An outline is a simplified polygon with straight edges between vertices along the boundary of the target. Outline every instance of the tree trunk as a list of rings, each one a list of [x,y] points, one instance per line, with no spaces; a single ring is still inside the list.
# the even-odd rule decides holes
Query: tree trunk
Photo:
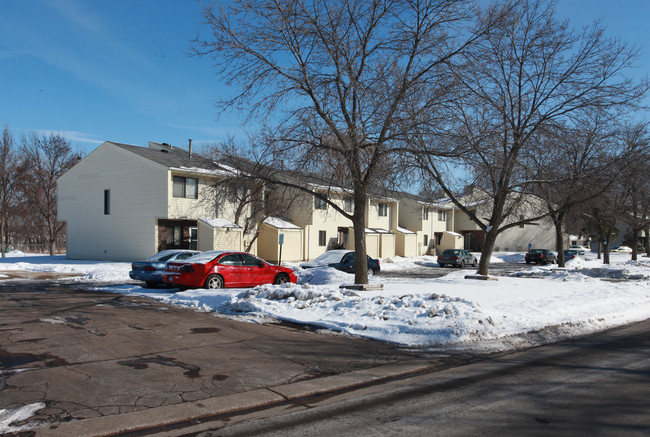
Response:
[[[485,240],[479,264],[478,274],[481,275],[488,276],[491,257],[492,255],[498,234],[497,235],[496,229],[492,228],[486,233]]]
[[[2,258],[6,258],[6,246],[5,225],[5,217],[3,213],[1,218],[0,216],[0,249],[2,253]]]
[[[650,257],[650,226],[649,226],[644,229],[645,236],[645,241],[646,257]]]
[[[604,237],[603,246],[603,264],[605,264],[609,265],[610,263],[610,257],[609,250],[612,234],[611,232],[607,232]]]
[[[368,284],[368,273],[366,239],[365,233],[366,227],[366,219],[367,197],[365,191],[355,186],[355,208],[352,220],[354,231],[355,253],[355,284]]]
[[[565,267],[564,247],[563,232],[563,226],[564,212],[560,212],[553,220],[555,228],[556,238],[556,249],[557,253],[558,267]]]
[[[640,228],[636,227],[632,227],[632,236],[633,234],[632,240],[633,242],[632,247],[632,251],[631,260],[637,261],[638,257],[638,236],[641,230]]]

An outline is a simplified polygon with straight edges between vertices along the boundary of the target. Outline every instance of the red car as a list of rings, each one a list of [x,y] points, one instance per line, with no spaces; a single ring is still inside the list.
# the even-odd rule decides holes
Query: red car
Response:
[[[189,258],[182,262],[169,262],[163,276],[163,281],[168,284],[184,288],[204,288],[213,289],[229,287],[251,287],[263,284],[271,284],[296,283],[297,279],[295,273],[289,268],[270,264],[263,260],[245,252],[221,251],[208,251]]]

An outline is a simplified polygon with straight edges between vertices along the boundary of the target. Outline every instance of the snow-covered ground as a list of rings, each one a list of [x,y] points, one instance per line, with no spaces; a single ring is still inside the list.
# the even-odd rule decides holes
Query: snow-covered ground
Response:
[[[275,319],[310,325],[335,332],[366,337],[413,347],[472,349],[489,351],[512,349],[594,332],[632,322],[650,318],[650,258],[643,257],[633,262],[628,254],[611,254],[612,264],[606,267],[594,254],[568,262],[565,271],[552,266],[534,266],[495,281],[467,280],[468,270],[450,269],[446,276],[433,279],[402,279],[376,276],[370,282],[384,284],[383,290],[357,291],[341,289],[339,285],[353,283],[353,276],[330,268],[302,269],[294,264],[299,284],[268,285],[245,289],[204,290],[145,289],[128,278],[130,263],[70,261],[63,256],[53,257],[16,253],[0,260],[0,272],[15,270],[46,272],[78,273],[80,277],[60,279],[64,281],[106,283],[100,290],[148,297],[169,304],[258,323],[269,322]],[[433,256],[383,259],[382,271],[402,271],[437,265]],[[523,262],[523,253],[496,253],[491,262]]]

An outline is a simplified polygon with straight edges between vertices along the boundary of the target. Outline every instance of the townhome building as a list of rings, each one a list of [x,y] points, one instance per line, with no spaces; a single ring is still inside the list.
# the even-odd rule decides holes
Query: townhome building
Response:
[[[404,240],[404,244],[398,243],[397,254],[401,256],[432,255],[438,254],[447,249],[457,249],[463,247],[463,237],[455,231],[455,209],[453,204],[427,201],[419,196],[404,192],[393,192],[399,200],[399,234],[398,241]]]
[[[275,217],[265,221],[260,232],[260,240],[279,241],[279,235],[284,234],[285,238],[299,238],[287,224],[296,226],[302,230],[302,260],[314,259],[326,251],[334,249],[346,249],[355,250],[353,222],[329,203],[333,203],[346,213],[352,214],[354,210],[354,199],[351,191],[345,188],[328,186],[313,180],[307,175],[300,175],[300,182],[308,191],[296,189],[275,190],[269,193],[268,201],[274,204],[289,204],[282,218]],[[366,246],[368,255],[375,258],[391,257],[395,255],[395,235],[394,231],[397,227],[398,203],[396,199],[379,196],[370,196],[366,208]],[[260,246],[260,256],[275,262],[276,247]],[[291,259],[283,257],[287,262]]]
[[[549,217],[544,217],[533,222],[514,226],[507,229],[499,234],[495,243],[494,251],[514,251],[518,252],[527,251],[528,247],[554,249],[556,245],[556,239],[555,228],[552,221]],[[502,226],[541,215],[545,208],[542,200],[535,196],[530,194],[523,196],[512,194],[506,207],[512,211]],[[454,216],[454,230],[464,238],[464,248],[471,251],[478,252],[482,250],[485,240],[485,232],[470,217],[457,207]],[[467,187],[466,194],[459,199],[463,205],[478,217],[489,217],[493,203],[490,196],[482,190],[476,187]],[[564,246],[567,247],[569,243],[569,235],[564,235]],[[440,201],[452,205],[451,200]]]
[[[151,142],[145,147],[109,142],[104,143],[61,177],[58,182],[58,214],[67,224],[67,254],[69,258],[124,261],[144,259],[161,250],[172,248],[247,250],[273,262],[297,262],[314,259],[328,250],[344,248],[355,249],[354,226],[346,215],[355,212],[352,190],[320,181],[314,175],[275,171],[295,184],[281,189],[264,184],[249,192],[245,181],[233,180],[234,173],[239,170],[167,144]],[[450,201],[427,201],[411,193],[378,191],[369,193],[366,208],[365,242],[368,255],[375,258],[439,254],[446,249],[458,247],[480,252],[485,238],[484,232]],[[524,251],[530,245],[537,247],[554,247],[555,231],[549,219],[542,219],[535,223],[514,227],[499,235],[496,251]],[[492,201],[481,190],[475,189],[463,196],[462,202],[481,216],[487,215]],[[540,202],[530,195],[526,201],[516,205],[517,217],[529,217]],[[252,195],[253,201],[241,202],[244,192]]]
[[[62,176],[58,182],[58,212],[60,219],[67,222],[67,256],[72,259],[86,259],[128,261],[146,258],[160,250],[178,248],[209,250],[217,247],[225,249],[243,250],[253,238],[253,234],[247,234],[233,221],[235,206],[226,201],[217,201],[212,186],[227,170],[202,157],[168,145],[150,142],[147,148],[111,142],[105,142]],[[250,251],[256,252],[255,244]]]

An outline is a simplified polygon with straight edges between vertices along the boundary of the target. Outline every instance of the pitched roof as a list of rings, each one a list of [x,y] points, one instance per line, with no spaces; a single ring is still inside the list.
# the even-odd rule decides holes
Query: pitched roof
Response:
[[[196,168],[206,170],[216,170],[220,168],[218,164],[198,154],[191,154],[186,150],[177,148],[164,144],[151,143],[149,148],[112,142],[111,142],[110,143],[116,146],[158,163],[169,168]]]

